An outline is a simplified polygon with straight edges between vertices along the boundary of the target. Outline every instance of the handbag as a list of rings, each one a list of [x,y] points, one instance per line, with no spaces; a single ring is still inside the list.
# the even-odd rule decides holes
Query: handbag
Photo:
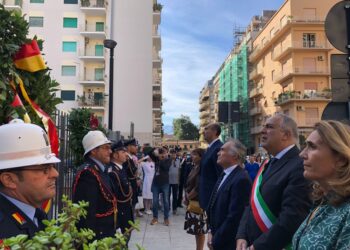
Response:
[[[203,209],[200,207],[199,202],[194,200],[190,200],[188,205],[187,207],[187,211],[197,214],[203,214]]]

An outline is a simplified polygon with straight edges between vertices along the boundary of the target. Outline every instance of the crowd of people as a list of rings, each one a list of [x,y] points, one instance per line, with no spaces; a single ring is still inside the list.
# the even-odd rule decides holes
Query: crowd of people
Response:
[[[163,147],[140,147],[135,139],[111,141],[100,131],[89,131],[82,140],[85,162],[78,168],[73,185],[73,202],[88,201],[87,216],[79,221],[78,228],[90,228],[95,232],[96,238],[113,237],[116,231],[126,232],[130,227],[129,221],[134,221],[135,216],[143,216],[140,208],[144,207],[143,213],[152,216],[151,225],[158,225],[160,206],[163,212],[165,226],[170,226],[170,211],[176,216],[179,207],[185,206],[184,231],[195,236],[196,250],[203,250],[206,244],[209,249],[220,250],[328,249],[350,249],[350,126],[338,121],[319,121],[300,152],[298,142],[298,130],[296,122],[286,114],[276,114],[266,120],[261,133],[261,146],[267,151],[266,158],[259,155],[246,156],[247,148],[238,139],[229,139],[224,143],[220,141],[221,125],[214,123],[205,127],[203,136],[208,144],[208,149],[197,148],[189,152]],[[22,234],[33,235],[44,228],[42,221],[47,216],[40,208],[41,204],[55,195],[55,182],[59,174],[54,165],[60,161],[50,150],[49,141],[44,131],[38,126],[17,121],[0,126],[0,239]]]

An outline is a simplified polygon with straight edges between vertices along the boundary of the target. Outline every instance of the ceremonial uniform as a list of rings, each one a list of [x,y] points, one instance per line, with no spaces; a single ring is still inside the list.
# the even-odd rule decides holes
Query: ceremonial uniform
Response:
[[[135,205],[138,201],[138,194],[137,179],[138,169],[131,155],[128,155],[128,157],[127,161],[123,164],[123,168],[127,169],[126,170],[129,181],[130,182],[133,193],[132,198],[132,205],[135,206]]]
[[[35,214],[36,209],[32,206],[32,211],[28,211],[27,215],[26,213],[14,204],[7,198],[0,194],[0,239],[10,238],[11,237],[16,236],[20,234],[25,234],[32,238],[36,232],[44,228],[42,228],[36,225],[33,221]],[[39,222],[39,218],[35,218],[38,222]],[[40,220],[40,223],[37,224],[42,225]],[[29,215],[31,213],[33,215]],[[25,205],[28,206],[30,205]]]
[[[79,169],[74,181],[73,190],[73,202],[84,201],[90,202],[87,208],[87,214],[86,218],[82,218],[78,223],[78,228],[90,228],[95,232],[97,240],[106,237],[113,237],[116,232],[117,210],[117,202],[113,191],[114,187],[108,175],[105,171],[103,164],[94,159],[87,157],[85,162]]]
[[[109,175],[114,185],[114,191],[117,198],[118,215],[117,216],[117,228],[120,228],[122,233],[124,233],[126,229],[130,227],[129,221],[134,221],[132,209],[132,201],[133,191],[129,182],[127,173],[125,168],[111,161],[111,165],[108,170]]]

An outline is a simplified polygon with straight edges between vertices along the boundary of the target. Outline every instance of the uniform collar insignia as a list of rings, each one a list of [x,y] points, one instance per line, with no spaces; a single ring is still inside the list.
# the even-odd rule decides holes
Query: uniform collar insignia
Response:
[[[12,214],[12,217],[21,225],[25,224],[26,222],[26,220],[17,212],[16,212]]]

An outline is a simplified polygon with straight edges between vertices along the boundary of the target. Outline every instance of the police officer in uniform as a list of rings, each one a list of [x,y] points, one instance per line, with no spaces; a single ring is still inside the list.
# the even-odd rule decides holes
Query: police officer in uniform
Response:
[[[56,192],[56,181],[58,173],[54,165],[60,161],[51,151],[48,138],[44,130],[38,126],[33,124],[25,124],[22,120],[15,119],[9,124],[0,126],[0,240],[21,234],[25,234],[32,238],[36,232],[45,229],[42,220],[46,219],[46,215],[40,206],[46,201],[54,197]]]
[[[115,189],[115,194],[117,198],[118,213],[117,220],[117,228],[121,228],[120,229],[123,234],[127,229],[131,227],[128,221],[134,221],[132,207],[132,201],[133,191],[129,182],[127,172],[125,168],[124,169],[123,164],[127,159],[126,149],[124,146],[122,141],[118,141],[117,143],[112,144],[111,164],[108,170],[111,179],[114,185]]]
[[[138,168],[133,158],[133,156],[135,156],[137,152],[137,142],[135,139],[131,139],[124,142],[124,144],[127,150],[127,160],[123,165],[123,166],[127,171],[129,181],[130,181],[133,192],[132,203],[133,211],[135,210],[135,206],[138,201]]]
[[[105,237],[112,237],[116,234],[117,211],[117,204],[115,195],[113,191],[114,187],[107,173],[107,166],[110,162],[111,147],[111,143],[102,132],[97,130],[88,132],[84,137],[82,143],[85,151],[84,156],[85,162],[79,168],[74,180],[73,189],[73,202],[85,201],[89,202],[86,218],[82,218],[77,224],[78,228],[88,228],[94,231],[97,239],[101,239]]]

